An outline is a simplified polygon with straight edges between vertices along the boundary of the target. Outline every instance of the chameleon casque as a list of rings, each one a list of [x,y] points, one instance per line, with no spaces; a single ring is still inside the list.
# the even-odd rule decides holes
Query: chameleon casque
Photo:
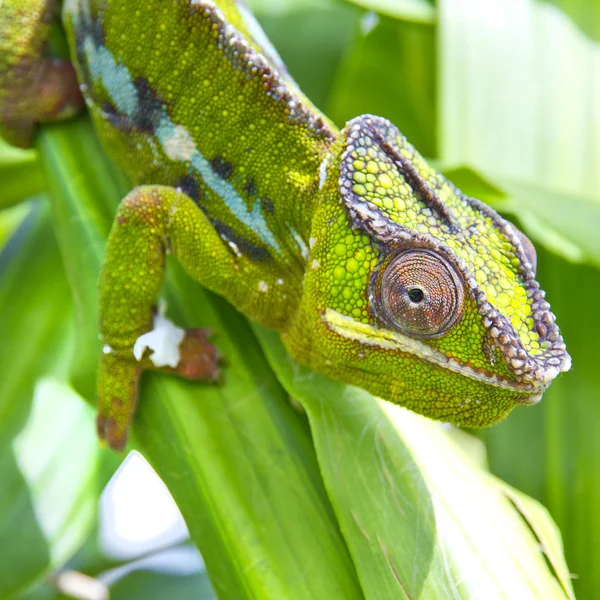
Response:
[[[359,115],[340,131],[304,97],[244,4],[229,0],[65,0],[62,13],[77,79],[103,145],[136,186],[124,199],[116,215],[99,284],[102,351],[98,382],[98,434],[117,450],[124,447],[137,399],[138,380],[144,368],[163,368],[191,378],[213,379],[219,370],[217,354],[202,330],[180,330],[152,311],[163,277],[165,252],[173,254],[195,280],[222,295],[246,315],[278,331],[292,356],[314,369],[433,418],[470,427],[487,426],[503,418],[515,405],[536,403],[553,378],[570,368],[570,359],[544,294],[535,279],[536,257],[534,246],[518,229],[480,201],[467,197],[427,164],[391,123],[377,116]],[[15,143],[28,144],[35,122],[73,114],[78,107],[77,85],[69,64],[44,58],[44,44],[56,6],[49,0],[5,0],[0,17],[1,30],[15,32],[0,48],[0,113],[3,134]],[[166,323],[172,350],[148,349],[153,320],[155,330]]]

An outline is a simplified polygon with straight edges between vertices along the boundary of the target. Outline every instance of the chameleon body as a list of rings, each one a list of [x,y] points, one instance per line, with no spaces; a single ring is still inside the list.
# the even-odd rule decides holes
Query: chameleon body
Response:
[[[201,330],[180,330],[170,325],[177,352],[160,362],[146,350],[145,337],[153,327],[152,308],[162,281],[165,252],[173,253],[193,278],[225,297],[247,316],[279,331],[292,356],[316,370],[434,418],[475,428],[499,421],[516,405],[535,403],[556,375],[570,367],[570,359],[546,300],[535,279],[535,250],[527,237],[485,205],[466,196],[430,167],[389,121],[370,115],[357,116],[340,131],[302,95],[245,5],[229,0],[66,0],[62,16],[81,89],[104,146],[136,186],[123,201],[115,220],[100,281],[100,328],[104,347],[99,370],[99,433],[114,448],[123,448],[136,402],[138,381],[143,368],[160,368],[194,378],[210,379],[218,373],[217,355]],[[4,118],[4,126],[17,138],[28,138],[23,123]],[[49,0],[35,0],[47,13]],[[155,314],[154,329],[165,318]],[[14,79],[0,83],[5,92]]]

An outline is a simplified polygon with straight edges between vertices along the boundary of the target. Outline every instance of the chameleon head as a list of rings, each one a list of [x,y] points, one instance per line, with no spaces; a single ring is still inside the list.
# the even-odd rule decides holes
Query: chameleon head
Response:
[[[552,380],[571,363],[552,313],[535,278],[536,258],[534,246],[518,229],[481,202],[465,196],[426,163],[387,120],[364,115],[348,123],[328,160],[326,177],[321,176],[322,197],[313,222],[312,267],[307,273],[300,318],[312,366],[428,416],[467,426],[485,426],[502,419],[515,405],[536,403]]]

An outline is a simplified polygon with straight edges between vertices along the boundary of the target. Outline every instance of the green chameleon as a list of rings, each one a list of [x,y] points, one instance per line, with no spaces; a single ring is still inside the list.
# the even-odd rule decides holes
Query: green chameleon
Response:
[[[219,356],[202,329],[180,329],[153,308],[162,282],[166,252],[175,256],[194,279],[223,296],[250,318],[279,331],[289,352],[299,361],[320,372],[436,419],[475,428],[499,421],[516,405],[536,403],[555,376],[570,368],[570,358],[535,275],[536,255],[532,243],[516,228],[480,201],[467,197],[431,168],[390,122],[368,114],[353,119],[340,131],[304,97],[244,4],[233,0],[65,0],[62,13],[76,74],[69,63],[45,58],[45,45],[55,8],[51,0],[4,0],[0,15],[0,29],[11,32],[0,47],[0,120],[4,137],[23,146],[31,141],[35,122],[73,115],[80,107],[77,80],[104,146],[136,186],[123,200],[114,222],[99,283],[102,349],[98,381],[98,434],[114,449],[124,448],[136,404],[140,374],[147,368],[173,372],[191,378],[214,380],[219,372]]]

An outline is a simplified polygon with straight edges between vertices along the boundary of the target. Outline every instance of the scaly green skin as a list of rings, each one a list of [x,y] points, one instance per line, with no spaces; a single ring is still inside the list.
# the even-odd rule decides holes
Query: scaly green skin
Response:
[[[480,202],[464,196],[427,164],[390,123],[377,117],[358,116],[340,132],[303,97],[246,9],[232,0],[67,0],[63,13],[73,58],[88,107],[105,147],[138,186],[125,198],[115,220],[100,281],[100,325],[104,346],[98,386],[100,435],[114,448],[124,448],[136,401],[139,376],[144,368],[158,368],[193,378],[210,379],[218,374],[218,357],[201,330],[188,330],[180,343],[176,363],[161,367],[149,353],[133,355],[137,340],[152,328],[152,308],[162,281],[165,251],[174,254],[193,278],[222,295],[248,316],[280,331],[287,348],[300,362],[426,415],[462,425],[485,426],[500,420],[517,404],[535,402],[554,377],[570,367],[570,359],[535,278],[535,251],[525,236]],[[7,108],[13,77],[0,82],[0,108]],[[39,43],[29,56],[39,58]]]

